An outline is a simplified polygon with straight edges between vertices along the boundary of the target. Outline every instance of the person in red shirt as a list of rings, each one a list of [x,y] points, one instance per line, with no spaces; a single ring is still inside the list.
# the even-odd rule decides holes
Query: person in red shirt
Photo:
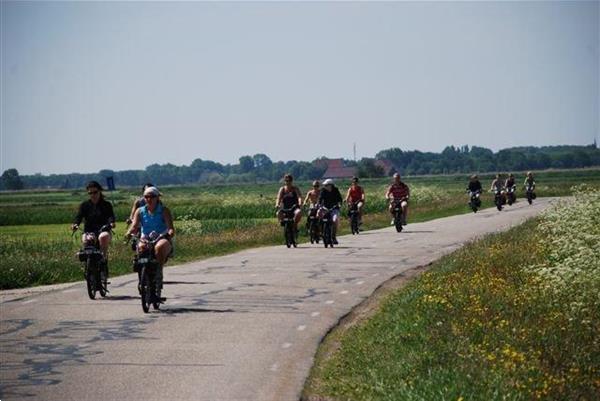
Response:
[[[358,181],[359,181],[357,177],[352,177],[351,185],[347,192],[346,201],[349,208],[356,203],[358,212],[359,224],[362,224],[362,210],[364,206],[365,200],[365,193],[362,187],[358,185]]]
[[[393,177],[394,181],[388,188],[385,197],[390,201],[389,210],[390,214],[394,217],[394,204],[399,201],[403,211],[402,221],[402,225],[406,225],[406,221],[408,212],[408,201],[410,196],[410,192],[409,188],[405,183],[401,181],[401,177],[399,173],[395,173]],[[395,224],[393,218],[391,224]]]

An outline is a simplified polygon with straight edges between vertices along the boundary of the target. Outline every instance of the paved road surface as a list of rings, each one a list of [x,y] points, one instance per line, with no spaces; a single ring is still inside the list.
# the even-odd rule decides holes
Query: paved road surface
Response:
[[[283,246],[261,248],[166,269],[164,295],[169,298],[160,312],[143,314],[137,294],[137,276],[130,275],[113,278],[109,297],[103,300],[90,301],[81,282],[35,293],[16,291],[0,293],[0,372],[2,400],[260,400],[297,400],[321,338],[339,319],[367,297],[383,282],[408,269],[428,263],[458,248],[466,242],[486,233],[503,230],[536,214],[550,203],[548,199],[539,199],[532,207],[521,201],[501,213],[493,209],[416,224],[410,224],[400,235],[390,228],[340,238],[340,245],[332,250],[308,244],[289,250]]]

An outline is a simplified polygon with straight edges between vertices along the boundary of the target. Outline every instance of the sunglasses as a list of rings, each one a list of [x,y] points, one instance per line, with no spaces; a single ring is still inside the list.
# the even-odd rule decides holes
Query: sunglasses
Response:
[[[90,191],[89,190],[88,195],[95,195],[99,193],[99,191]]]
[[[153,195],[152,195],[145,195],[144,198],[147,199],[152,199],[157,197]]]

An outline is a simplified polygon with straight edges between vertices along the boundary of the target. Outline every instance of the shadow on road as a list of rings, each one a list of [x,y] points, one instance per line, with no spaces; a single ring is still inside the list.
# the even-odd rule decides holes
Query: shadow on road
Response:
[[[217,309],[195,308],[190,308],[182,307],[180,308],[168,308],[159,310],[163,313],[168,314],[174,314],[197,313],[229,313],[236,312],[232,309],[228,309],[222,310]]]

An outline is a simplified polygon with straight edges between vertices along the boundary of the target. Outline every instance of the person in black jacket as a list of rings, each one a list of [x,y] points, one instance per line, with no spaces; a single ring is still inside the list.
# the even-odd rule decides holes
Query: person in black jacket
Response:
[[[112,204],[104,199],[102,192],[103,189],[99,183],[95,181],[90,181],[86,187],[90,199],[81,203],[77,214],[71,227],[73,231],[77,230],[82,221],[85,221],[84,228],[84,232],[93,233],[97,235],[99,246],[106,261],[108,249],[111,239],[110,228],[115,228],[115,217]]]
[[[331,210],[331,214],[333,223],[332,230],[332,240],[334,244],[338,244],[336,236],[337,231],[339,224],[339,213],[340,205],[342,202],[342,196],[338,188],[334,184],[333,179],[327,179],[323,181],[323,188],[320,193],[319,200],[319,205]],[[320,217],[322,217],[322,213],[320,213]]]
[[[482,191],[482,186],[479,180],[477,175],[471,175],[467,189],[467,190],[471,192],[477,192],[481,193]]]
[[[482,192],[482,186],[479,180],[477,175],[472,175],[469,180],[469,183],[467,189],[469,196],[473,198],[474,204],[477,208],[481,206],[481,203],[480,196]]]

